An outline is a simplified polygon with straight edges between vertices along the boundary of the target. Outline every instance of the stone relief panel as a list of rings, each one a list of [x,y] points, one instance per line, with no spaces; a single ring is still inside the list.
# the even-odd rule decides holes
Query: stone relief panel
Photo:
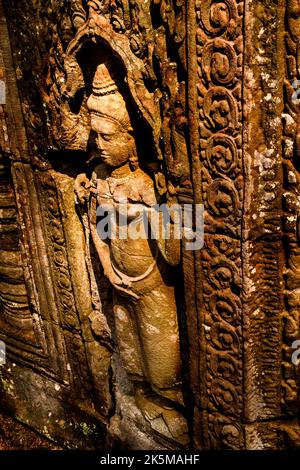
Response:
[[[1,312],[1,323],[2,339],[6,334],[10,336],[12,343],[18,343],[20,330],[23,331],[22,340],[28,343],[29,348],[35,344],[33,321],[28,302],[28,298],[25,281],[22,258],[20,248],[20,237],[17,216],[16,205],[11,177],[9,160],[2,157],[1,160],[1,242],[1,292],[0,296]]]
[[[285,76],[285,91],[286,101],[283,116],[284,129],[283,146],[283,160],[284,182],[283,202],[284,218],[284,230],[286,245],[285,253],[286,257],[285,280],[285,309],[282,320],[283,324],[283,350],[282,385],[283,393],[282,402],[283,410],[289,414],[293,415],[299,411],[299,367],[293,363],[291,359],[293,352],[293,342],[299,340],[299,297],[298,292],[299,280],[299,174],[297,160],[299,153],[299,125],[300,111],[297,91],[299,76],[299,39],[298,34],[300,30],[300,2],[286,1],[285,22],[286,32],[285,43],[286,53]]]
[[[2,20],[1,27],[1,53],[0,57],[1,67],[6,85],[6,104],[1,107],[1,172],[2,228],[2,256],[6,258],[3,262],[3,281],[1,327],[2,338],[8,343],[7,348],[8,356],[15,360],[28,365],[33,363],[36,368],[45,371],[49,368],[46,346],[47,342],[41,326],[41,322],[37,315],[38,307],[32,280],[32,274],[29,261],[31,255],[30,250],[25,248],[26,242],[26,235],[20,227],[28,226],[28,217],[26,224],[19,211],[19,200],[28,201],[28,190],[25,177],[21,188],[18,184],[18,174],[23,176],[24,172],[22,168],[17,169],[10,160],[13,154],[17,159],[21,155],[26,157],[27,145],[23,125],[21,108],[18,99],[16,84],[13,78],[13,65],[9,46],[6,22]],[[4,17],[1,3],[2,18]],[[49,371],[50,375],[55,372]],[[15,193],[19,189],[19,194]]]
[[[31,81],[32,77],[38,81],[40,74],[32,75],[26,66],[24,55],[11,50],[6,21],[1,4],[0,65],[6,86],[6,104],[1,107],[1,208],[1,233],[5,239],[1,245],[1,252],[3,256],[11,249],[10,259],[3,262],[1,301],[1,336],[7,345],[7,360],[10,365],[1,376],[1,388],[6,390],[9,383],[10,393],[1,395],[6,410],[12,409],[19,419],[31,425],[51,439],[59,438],[64,440],[66,445],[81,446],[83,438],[89,447],[102,445],[105,438],[103,431],[113,404],[110,389],[110,352],[107,347],[102,347],[91,330],[89,316],[92,310],[90,288],[84,255],[85,246],[83,230],[79,222],[72,223],[76,217],[74,194],[74,185],[70,183],[71,177],[56,174],[47,160],[45,149],[49,149],[46,130],[37,125],[39,117],[44,123],[45,115],[40,100],[36,100],[37,83]],[[18,45],[18,50],[28,51],[28,34]],[[28,19],[33,10],[27,3],[24,11]],[[73,403],[73,415],[69,409],[69,402]],[[39,63],[32,65],[35,72]],[[15,64],[16,56],[22,61]],[[65,425],[69,418],[72,424]],[[11,3],[6,9],[14,8]],[[23,113],[26,118],[24,127]]]
[[[48,9],[41,11],[36,33],[42,40],[34,54],[35,58],[30,71],[23,54],[17,54],[18,77],[25,119],[30,136],[35,143],[30,160],[36,169],[35,178],[43,223],[43,229],[51,276],[53,298],[56,302],[57,319],[67,348],[74,360],[67,363],[72,381],[80,381],[88,393],[91,379],[97,389],[100,408],[111,409],[106,391],[108,378],[99,384],[100,377],[108,373],[111,353],[114,349],[109,314],[110,306],[105,301],[116,306],[124,301],[110,300],[109,285],[97,265],[97,243],[93,243],[90,212],[78,207],[86,242],[86,269],[89,275],[91,302],[90,311],[86,303],[83,318],[78,310],[78,279],[74,285],[74,262],[71,256],[72,245],[67,243],[72,231],[69,208],[65,205],[67,200],[74,207],[64,186],[81,170],[92,176],[92,164],[86,165],[86,160],[95,149],[94,135],[96,130],[91,126],[92,98],[96,86],[95,79],[103,51],[118,63],[120,78],[124,83],[134,116],[132,126],[137,135],[137,151],[141,166],[147,161],[149,174],[139,172],[138,185],[152,181],[153,189],[152,202],[164,199],[167,203],[191,201],[192,193],[189,170],[189,160],[186,140],[187,128],[185,94],[186,67],[185,2],[163,2],[156,2],[72,2],[51,2]],[[188,441],[179,370],[181,366],[175,295],[168,280],[164,292],[156,293],[171,302],[170,318],[166,316],[165,330],[169,322],[176,351],[174,355],[174,377],[168,393],[166,384],[154,385],[156,379],[151,378],[152,363],[151,354],[146,352],[146,364],[139,364],[140,374],[154,395],[163,395],[166,403],[174,401],[176,407],[166,408],[155,398],[149,409],[142,414],[147,426],[169,446],[186,445]],[[152,262],[153,277],[149,271],[149,283],[169,275],[167,265],[160,253],[158,262],[155,256]],[[13,44],[16,50],[28,50],[30,34],[22,36],[16,21],[12,20],[11,26],[16,35]],[[88,346],[97,337],[98,359],[107,357],[103,371],[95,359],[95,351]],[[135,403],[139,402],[138,411],[149,398],[141,393],[136,395]],[[24,6],[28,20],[33,19],[36,6]],[[179,263],[180,243],[169,262],[175,265]],[[147,312],[147,301],[144,306],[130,306],[129,311]],[[6,7],[12,18],[17,6],[11,3]],[[40,142],[35,139],[38,130],[46,137]],[[146,280],[140,279],[141,289],[149,289]],[[164,256],[170,259],[172,252],[167,246]],[[168,309],[162,300],[158,307]],[[32,90],[27,89],[30,82],[34,85]],[[39,94],[39,99],[34,95],[37,89]],[[137,333],[132,340],[138,341]],[[148,341],[145,333],[144,344]],[[140,130],[135,129],[137,122]]]
[[[12,57],[5,51],[3,68],[18,80],[10,80],[9,113],[0,115],[7,132],[2,138],[3,162],[9,157],[13,163],[0,163],[0,236],[15,231],[17,213],[22,232],[20,248],[15,234],[11,264],[0,271],[1,331],[11,338],[11,351],[23,365],[33,361],[37,370],[75,392],[80,406],[90,408],[109,431],[108,445],[180,448],[191,445],[197,448],[272,448],[298,442],[299,368],[291,363],[292,343],[299,338],[298,299],[298,167],[297,162],[299,106],[292,97],[295,90],[292,83],[298,79],[298,26],[299,6],[297,1],[186,0],[88,0],[33,2],[3,1],[9,22]],[[98,210],[108,199],[120,213],[121,197],[130,198],[131,210],[138,203],[147,208],[156,203],[204,203],[206,243],[200,252],[186,251],[183,244],[103,242],[96,229]],[[17,315],[10,310],[9,292],[5,291],[7,280],[25,294]],[[29,353],[24,353],[14,332],[21,324]],[[7,167],[12,173],[16,195],[14,199]],[[124,173],[113,173],[121,161]],[[170,366],[158,368],[159,359]],[[12,138],[13,119],[17,138]]]
[[[271,6],[265,2],[261,6],[248,3],[245,9],[245,35],[243,91],[244,103],[244,122],[243,145],[245,184],[242,261],[243,265],[243,327],[244,349],[244,386],[245,392],[244,407],[245,421],[250,424],[245,426],[245,437],[248,448],[276,447],[276,433],[266,442],[265,436],[271,436],[278,424],[269,433],[268,426],[263,426],[263,420],[280,419],[281,413],[280,405],[281,317],[283,309],[282,274],[281,209],[282,153],[281,137],[282,133],[281,118],[283,80],[280,60],[283,56],[282,4],[275,2]]]

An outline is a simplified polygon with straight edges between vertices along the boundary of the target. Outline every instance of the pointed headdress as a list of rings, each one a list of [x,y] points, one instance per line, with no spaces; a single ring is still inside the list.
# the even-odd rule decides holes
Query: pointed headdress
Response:
[[[132,130],[131,124],[125,101],[118,89],[117,82],[117,74],[109,60],[104,63],[102,63],[97,67],[93,81],[92,92],[87,102],[87,106],[90,113],[112,121],[120,125],[123,130],[126,131]]]

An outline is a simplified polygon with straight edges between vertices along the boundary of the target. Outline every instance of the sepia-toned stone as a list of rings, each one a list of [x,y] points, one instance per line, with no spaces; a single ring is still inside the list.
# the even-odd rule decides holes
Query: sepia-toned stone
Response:
[[[0,366],[0,407],[4,412],[46,438],[50,447],[86,449],[184,449],[279,450],[299,448],[299,364],[294,360],[299,333],[299,116],[299,53],[300,7],[298,0],[87,0],[47,1],[0,0],[0,91],[5,90],[5,104],[0,104],[0,340],[6,344],[6,364]],[[204,244],[201,249],[187,250],[187,231],[180,240],[176,239],[174,217],[169,224],[171,238],[122,239],[119,220],[115,239],[106,239],[99,230],[100,212],[108,202],[120,215],[125,199],[129,201],[129,224],[142,209],[148,214],[155,204],[181,207],[191,203],[195,226],[197,204],[204,205]],[[33,448],[40,445],[27,434]]]

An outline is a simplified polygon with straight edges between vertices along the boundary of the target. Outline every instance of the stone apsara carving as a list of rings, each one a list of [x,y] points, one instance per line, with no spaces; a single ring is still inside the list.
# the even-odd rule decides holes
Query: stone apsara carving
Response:
[[[137,239],[131,237],[130,233],[124,238],[121,234],[120,222],[116,227],[116,237],[109,240],[102,239],[96,228],[96,207],[109,207],[122,215],[122,204],[128,200],[128,224],[143,209],[149,209],[159,202],[154,180],[141,169],[134,136],[137,131],[134,127],[129,115],[126,103],[118,88],[116,72],[111,61],[106,61],[97,67],[93,81],[93,88],[87,104],[91,119],[91,131],[94,136],[89,162],[95,160],[92,177],[90,181],[83,175],[78,176],[75,186],[78,199],[82,201],[87,200],[91,236],[105,275],[113,287],[114,319],[122,362],[130,379],[135,385],[135,399],[146,420],[150,422],[152,429],[184,445],[188,442],[186,424],[183,415],[174,408],[184,406],[181,388],[181,363],[177,311],[174,288],[170,269],[166,261],[167,251],[162,251],[158,241],[149,239],[145,236]],[[145,230],[143,218],[138,231]]]
[[[188,149],[186,141],[187,135],[186,102],[186,83],[185,2],[177,1],[171,2],[157,2],[153,3],[130,1],[92,1],[84,2],[76,1],[61,5],[54,1],[51,7],[53,18],[51,44],[49,60],[45,63],[46,80],[41,87],[45,110],[51,123],[50,132],[54,149],[85,151],[90,147],[90,115],[88,107],[88,100],[92,90],[92,84],[96,64],[103,51],[112,55],[122,66],[134,105],[148,136],[152,134],[152,141],[142,158],[156,160],[151,170],[159,195],[165,194],[168,202],[191,202],[191,188]],[[105,325],[99,329],[94,323],[102,309],[101,303],[96,298],[97,280],[91,269],[91,260],[87,259],[90,275],[94,311],[90,318],[93,334],[96,330],[99,343],[111,342]],[[179,60],[170,59],[170,48],[178,53]],[[173,258],[177,260],[180,248],[178,243],[177,248],[172,250]],[[152,7],[158,15],[158,21],[153,24]],[[83,222],[87,231],[87,220],[83,213]],[[185,428],[185,420],[179,418]]]

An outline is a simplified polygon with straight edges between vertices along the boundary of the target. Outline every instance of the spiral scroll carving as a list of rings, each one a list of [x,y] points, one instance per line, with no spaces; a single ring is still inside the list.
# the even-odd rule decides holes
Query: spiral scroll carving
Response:
[[[231,0],[196,2],[196,12],[198,20],[197,38],[198,64],[198,98],[200,143],[202,167],[202,188],[206,214],[205,224],[206,240],[202,255],[204,275],[204,298],[206,313],[204,323],[206,346],[206,373],[209,439],[211,447],[239,449],[242,444],[242,433],[239,423],[242,411],[242,355],[241,302],[238,294],[241,287],[241,255],[239,243],[242,202],[242,155],[240,138],[242,126],[241,84],[243,52],[241,28],[244,2]]]

